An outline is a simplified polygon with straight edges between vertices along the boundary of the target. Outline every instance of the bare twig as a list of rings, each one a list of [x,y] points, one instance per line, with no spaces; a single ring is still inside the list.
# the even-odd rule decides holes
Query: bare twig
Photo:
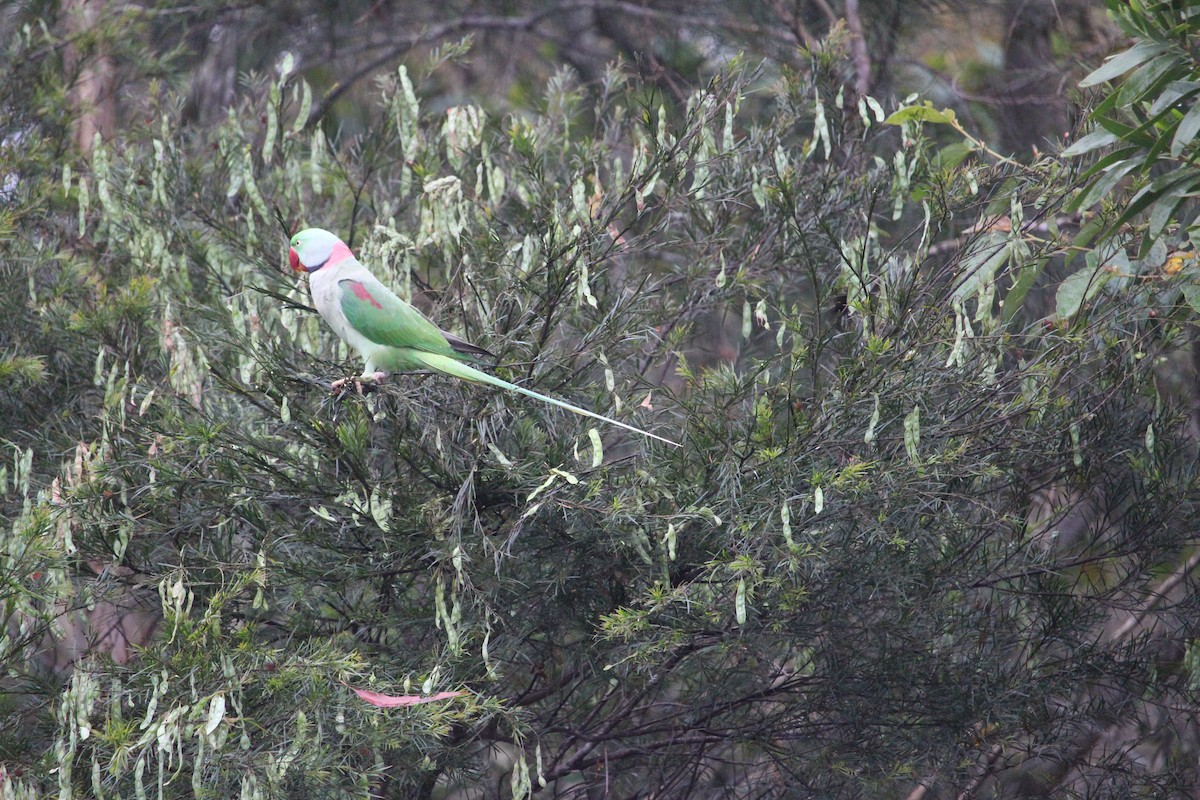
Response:
[[[800,19],[798,14],[788,10],[784,5],[783,0],[770,0],[770,6],[776,15],[788,28],[795,37],[797,42],[810,50],[814,50],[818,43]]]
[[[1118,642],[1128,636],[1144,621],[1147,616],[1165,600],[1169,592],[1176,588],[1186,577],[1200,565],[1200,550],[1194,553],[1171,575],[1149,593],[1149,597],[1135,613],[1118,628],[1114,631],[1110,638],[1114,642]]]
[[[754,25],[723,18],[704,18],[657,9],[624,0],[564,0],[558,4],[524,16],[472,15],[429,27],[414,35],[396,40],[381,53],[364,64],[330,89],[328,93],[312,108],[305,126],[309,129],[326,114],[330,108],[343,94],[360,80],[386,65],[397,60],[417,46],[432,43],[453,35],[477,31],[507,31],[519,33],[531,32],[548,19],[573,11],[615,12],[642,19],[662,20],[681,25],[709,28],[717,26],[723,29],[761,37],[793,45],[793,38],[767,26]]]

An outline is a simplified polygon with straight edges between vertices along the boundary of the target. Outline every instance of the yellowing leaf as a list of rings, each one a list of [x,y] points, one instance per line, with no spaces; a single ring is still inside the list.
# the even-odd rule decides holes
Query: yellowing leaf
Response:
[[[1167,259],[1163,266],[1163,270],[1165,274],[1173,276],[1182,271],[1187,260],[1194,260],[1196,255],[1194,251],[1174,251]]]

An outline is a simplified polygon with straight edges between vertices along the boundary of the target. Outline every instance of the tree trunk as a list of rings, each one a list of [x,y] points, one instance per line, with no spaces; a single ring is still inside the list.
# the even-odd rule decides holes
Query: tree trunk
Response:
[[[79,151],[85,155],[90,154],[97,134],[102,138],[110,138],[115,130],[116,121],[115,66],[106,43],[99,30],[105,7],[105,0],[64,0],[63,7],[67,44],[65,55],[67,74],[72,80],[66,97],[74,113],[72,138]]]
[[[1036,147],[1044,150],[1049,141],[1060,141],[1069,128],[1066,99],[1064,94],[1067,78],[1055,62],[1052,38],[1061,22],[1062,3],[1057,0],[1006,0],[1006,15],[1009,21],[1005,47],[1004,84],[999,93],[1007,108],[999,115],[1004,149],[1020,156],[1026,156]]]

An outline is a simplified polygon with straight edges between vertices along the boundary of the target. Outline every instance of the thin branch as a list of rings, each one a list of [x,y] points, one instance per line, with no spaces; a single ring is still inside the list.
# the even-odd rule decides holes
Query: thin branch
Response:
[[[398,59],[410,50],[420,44],[434,42],[456,33],[472,30],[529,30],[559,9],[548,9],[526,17],[478,16],[465,17],[428,28],[420,33],[402,40],[352,73],[344,80],[336,84],[311,111],[305,127],[310,129],[347,90],[364,77],[387,64]]]
[[[565,0],[559,4],[525,16],[473,15],[429,27],[417,34],[401,39],[338,83],[313,108],[305,124],[306,129],[313,127],[343,94],[360,80],[386,65],[397,60],[418,45],[432,43],[452,35],[474,31],[492,31],[531,32],[547,19],[572,11],[617,12],[642,19],[651,19],[704,28],[719,27],[723,29],[762,37],[794,45],[792,37],[783,35],[769,27],[741,23],[727,19],[703,18],[669,12],[647,7],[623,0]]]
[[[810,50],[815,50],[819,43],[812,35],[800,19],[799,15],[786,9],[782,0],[770,0],[770,6],[776,15],[792,33],[798,43]]]
[[[1164,601],[1169,593],[1173,590],[1192,572],[1200,565],[1200,550],[1196,550],[1177,571],[1166,579],[1155,589],[1151,591],[1149,597],[1140,609],[1135,613],[1112,634],[1110,638],[1112,642],[1118,642],[1130,635],[1145,620],[1148,615]]]

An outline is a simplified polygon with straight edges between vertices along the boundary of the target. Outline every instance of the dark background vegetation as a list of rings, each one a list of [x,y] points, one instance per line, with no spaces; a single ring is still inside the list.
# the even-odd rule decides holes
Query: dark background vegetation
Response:
[[[1200,16],[1177,3],[864,0],[654,1],[145,3],[68,0],[5,3],[0,11],[0,490],[0,665],[0,794],[6,797],[1131,797],[1191,797],[1200,791],[1196,582],[1198,387],[1195,196],[1200,187]],[[304,283],[286,270],[286,234],[312,224],[341,234],[378,276],[448,329],[497,353],[495,373],[682,441],[677,450],[507,395],[429,375],[400,376],[367,397],[328,388],[360,367],[311,309]],[[460,697],[391,710],[364,701],[353,688],[396,697],[458,690]]]

